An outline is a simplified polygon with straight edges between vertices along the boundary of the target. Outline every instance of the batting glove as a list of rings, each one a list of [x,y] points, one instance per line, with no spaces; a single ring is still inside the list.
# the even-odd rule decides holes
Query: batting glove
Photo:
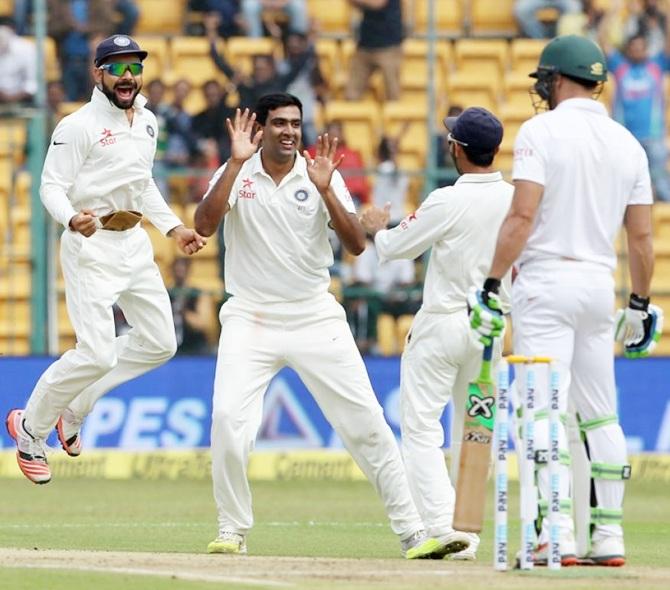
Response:
[[[624,346],[624,355],[628,358],[641,358],[649,356],[654,350],[662,332],[664,318],[662,308],[649,304],[649,298],[644,298],[631,294],[628,308],[618,310],[615,319],[615,340],[623,342]]]
[[[497,292],[500,285],[500,280],[490,279],[486,280],[482,289],[478,289],[474,287],[469,291],[467,299],[469,318],[471,327],[477,334],[479,341],[486,346],[491,345],[494,338],[500,337],[505,327],[505,322],[502,313],[500,301]]]

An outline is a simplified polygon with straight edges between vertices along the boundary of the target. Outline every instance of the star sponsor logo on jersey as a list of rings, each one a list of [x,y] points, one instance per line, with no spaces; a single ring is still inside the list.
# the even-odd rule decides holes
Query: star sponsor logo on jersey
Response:
[[[253,187],[254,181],[249,178],[245,178],[242,182],[242,188],[238,192],[238,198],[243,199],[256,199],[256,193]]]
[[[520,159],[529,158],[534,156],[534,149],[527,147],[520,147],[514,149],[514,159]]]
[[[102,137],[100,140],[100,145],[105,146],[111,145],[116,143],[116,138],[111,130],[104,127],[101,133]]]
[[[411,223],[417,219],[417,215],[416,211],[410,214],[403,219],[399,224],[402,230],[404,230],[408,229]]]

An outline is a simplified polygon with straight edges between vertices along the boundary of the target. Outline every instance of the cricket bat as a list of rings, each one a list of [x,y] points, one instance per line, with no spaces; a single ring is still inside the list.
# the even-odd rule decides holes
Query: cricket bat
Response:
[[[491,375],[491,368],[493,344],[484,347],[481,369],[478,378],[468,386],[462,443],[460,457],[453,528],[460,531],[479,533],[482,529],[484,513],[487,477],[491,458],[491,445],[493,440],[496,405],[496,391]]]

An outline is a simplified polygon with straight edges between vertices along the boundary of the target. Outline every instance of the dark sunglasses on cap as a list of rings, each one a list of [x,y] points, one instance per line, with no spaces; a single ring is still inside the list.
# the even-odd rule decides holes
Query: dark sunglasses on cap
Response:
[[[126,71],[130,71],[131,75],[136,76],[142,74],[143,68],[143,64],[138,62],[131,63],[119,62],[114,62],[101,65],[99,68],[106,71],[110,74],[116,77],[120,77],[124,75]]]

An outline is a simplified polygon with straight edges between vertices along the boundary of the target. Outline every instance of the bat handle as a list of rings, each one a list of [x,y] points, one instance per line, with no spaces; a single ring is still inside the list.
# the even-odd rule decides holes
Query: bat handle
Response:
[[[491,361],[492,357],[493,349],[493,339],[490,345],[485,345],[483,352],[483,360],[486,361]]]

